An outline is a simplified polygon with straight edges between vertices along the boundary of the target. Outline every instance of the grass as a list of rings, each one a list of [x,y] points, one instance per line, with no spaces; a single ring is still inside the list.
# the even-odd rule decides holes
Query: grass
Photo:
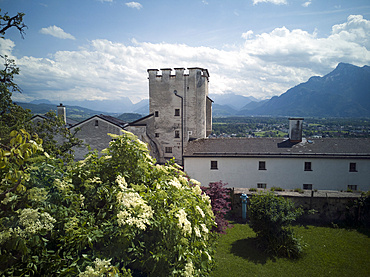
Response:
[[[298,276],[302,277],[309,276],[354,276],[359,277],[366,276],[370,276],[370,230],[366,229],[352,230],[336,228],[309,226],[295,226],[296,234],[302,237],[307,246],[302,257],[296,260],[292,260],[285,258],[277,258],[257,248],[257,243],[255,238],[255,234],[248,224],[234,224],[234,228],[227,230],[227,234],[220,237],[218,243],[217,252],[215,257],[217,265],[211,276],[217,277],[230,276]]]

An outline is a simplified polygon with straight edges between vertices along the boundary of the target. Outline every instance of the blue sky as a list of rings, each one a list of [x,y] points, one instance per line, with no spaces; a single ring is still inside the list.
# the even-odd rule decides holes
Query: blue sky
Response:
[[[15,101],[27,101],[44,98],[51,101],[117,99],[128,97],[134,102],[148,97],[147,68],[201,67],[208,68],[210,75],[210,93],[217,94],[232,93],[264,99],[284,93],[288,89],[302,82],[306,82],[313,75],[323,76],[333,70],[340,61],[362,66],[370,64],[370,4],[368,0],[337,1],[331,0],[256,0],[232,1],[206,0],[170,1],[164,0],[135,2],[116,0],[39,0],[0,0],[1,13],[8,12],[10,16],[20,12],[25,12],[24,21],[28,27],[24,40],[15,29],[7,32],[4,40],[0,40],[0,53],[13,57],[21,69],[21,74],[15,79],[25,93],[13,95]]]

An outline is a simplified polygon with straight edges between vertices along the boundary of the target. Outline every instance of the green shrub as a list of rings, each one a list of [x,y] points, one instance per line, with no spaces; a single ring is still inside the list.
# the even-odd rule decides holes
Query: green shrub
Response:
[[[261,246],[267,250],[277,256],[298,257],[302,252],[303,247],[301,241],[296,236],[290,227],[291,222],[292,222],[304,212],[301,208],[296,209],[291,201],[280,196],[277,196],[270,192],[268,193],[261,193],[251,196],[249,202],[248,213],[252,228],[256,234]]]
[[[271,187],[270,191],[286,191],[280,187]]]
[[[256,192],[257,190],[257,188],[249,188],[249,191],[252,192]]]
[[[202,192],[200,187],[194,179],[191,186],[185,175],[177,164],[155,165],[155,161],[150,156],[146,146],[131,133],[126,132],[121,136],[114,136],[109,148],[103,152],[101,157],[95,152],[88,155],[85,160],[67,165],[60,160],[45,157],[40,144],[29,142],[28,134],[12,134],[14,138],[12,149],[0,152],[0,203],[0,276],[179,276],[208,276],[214,264],[213,260],[215,235],[209,231],[215,226],[214,218],[209,197]],[[37,151],[42,155],[43,159],[35,156]]]
[[[294,191],[294,192],[303,193],[304,193],[304,190],[303,190],[299,188],[295,188]]]

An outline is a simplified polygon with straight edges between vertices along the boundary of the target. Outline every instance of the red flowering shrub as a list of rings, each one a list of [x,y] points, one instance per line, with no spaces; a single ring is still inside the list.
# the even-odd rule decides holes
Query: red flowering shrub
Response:
[[[202,187],[203,192],[204,192],[210,197],[211,201],[212,210],[215,216],[215,221],[218,225],[213,227],[212,231],[222,234],[226,234],[225,229],[233,227],[229,223],[225,218],[225,216],[230,209],[231,209],[229,200],[230,198],[226,187],[227,183],[223,184],[221,180],[220,182],[210,183],[208,187]]]

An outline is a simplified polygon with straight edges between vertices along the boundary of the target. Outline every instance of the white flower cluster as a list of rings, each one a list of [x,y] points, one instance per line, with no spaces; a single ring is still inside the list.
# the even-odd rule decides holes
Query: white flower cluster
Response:
[[[79,277],[96,277],[107,276],[107,273],[109,273],[113,267],[110,263],[111,259],[107,260],[101,260],[98,258],[96,258],[94,262],[94,266],[95,268],[90,267],[92,266],[87,266],[85,271],[79,273]]]
[[[192,231],[191,223],[192,222],[188,221],[186,212],[182,209],[176,214],[176,218],[177,216],[179,220],[178,225],[182,229],[185,234],[187,234],[191,235]]]
[[[42,230],[51,231],[54,226],[53,224],[57,221],[52,217],[51,217],[49,213],[45,212],[40,214],[37,209],[26,208],[28,209],[19,210],[16,212],[20,213],[19,220],[19,224],[25,228],[22,230],[19,226],[12,231],[18,235],[24,238],[37,233]]]
[[[177,178],[175,178],[171,180],[169,184],[177,188],[177,189],[181,189],[183,188],[181,184]]]
[[[147,225],[151,224],[150,223],[149,219],[151,219],[153,215],[153,210],[141,197],[138,193],[132,190],[127,188],[127,184],[123,176],[119,176],[115,179],[122,191],[118,192],[117,196],[117,200],[125,209],[117,214],[117,220],[119,225],[126,225],[126,224],[131,226],[136,225],[140,229],[145,230]]]
[[[189,182],[195,185],[200,187],[201,185],[202,184],[198,181],[194,179],[190,179]]]
[[[198,206],[196,206],[196,208],[203,218],[205,217],[205,215],[202,209]]]
[[[183,277],[184,276],[186,277],[190,277],[194,276],[193,273],[194,275],[194,270],[192,261],[189,260],[185,266],[184,273]]]
[[[0,232],[0,245],[5,242],[12,236],[13,230],[11,227],[9,230],[7,230]]]

